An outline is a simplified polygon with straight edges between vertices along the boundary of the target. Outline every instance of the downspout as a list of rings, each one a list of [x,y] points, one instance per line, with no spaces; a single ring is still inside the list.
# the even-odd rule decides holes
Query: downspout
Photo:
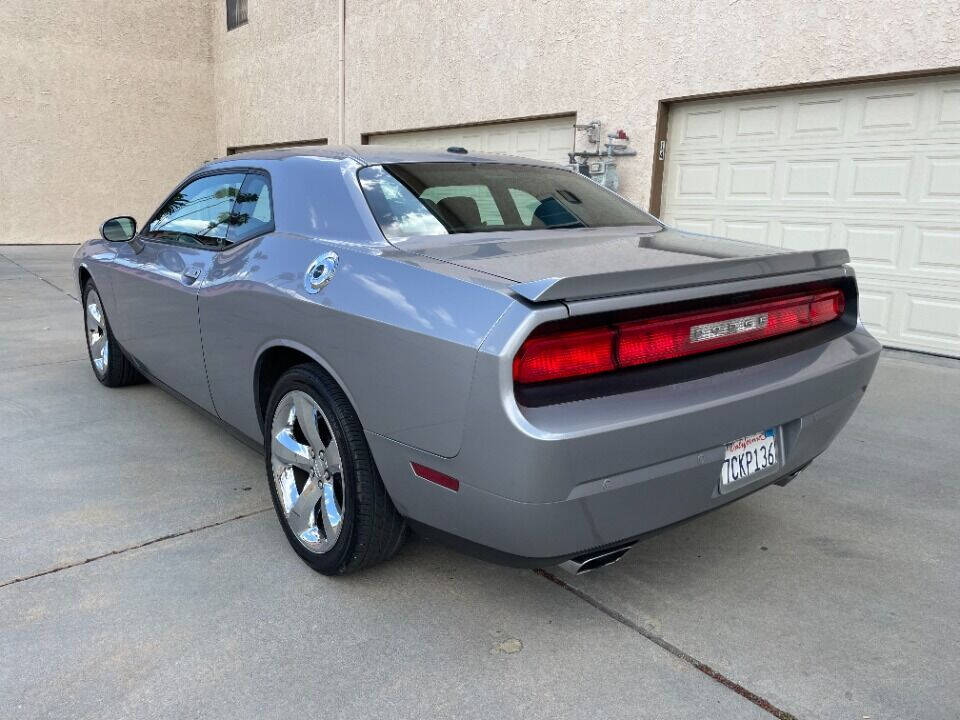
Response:
[[[338,144],[345,144],[345,24],[346,0],[338,0],[339,37],[338,64],[338,78],[339,82],[338,103]]]

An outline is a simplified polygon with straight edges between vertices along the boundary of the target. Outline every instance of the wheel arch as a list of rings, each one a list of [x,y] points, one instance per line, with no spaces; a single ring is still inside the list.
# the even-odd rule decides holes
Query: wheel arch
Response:
[[[80,264],[77,269],[77,278],[79,295],[82,303],[82,296],[84,287],[87,281],[92,279],[92,275],[85,264]]]
[[[306,363],[316,364],[341,388],[359,418],[360,416],[355,400],[349,389],[338,374],[323,357],[310,348],[294,341],[276,340],[259,349],[254,366],[253,389],[256,414],[260,425],[261,432],[264,431],[266,407],[273,388],[281,376],[292,367]]]

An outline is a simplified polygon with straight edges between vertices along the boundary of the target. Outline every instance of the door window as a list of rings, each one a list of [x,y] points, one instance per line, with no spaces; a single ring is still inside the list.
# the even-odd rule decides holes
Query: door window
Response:
[[[230,245],[269,231],[273,229],[272,201],[269,181],[265,174],[257,173],[249,173],[246,177],[236,198],[226,235],[225,244]]]
[[[196,247],[219,247],[226,236],[231,221],[234,204],[245,177],[243,173],[212,175],[200,178],[186,185],[167,200],[147,226],[146,233],[150,238]]]

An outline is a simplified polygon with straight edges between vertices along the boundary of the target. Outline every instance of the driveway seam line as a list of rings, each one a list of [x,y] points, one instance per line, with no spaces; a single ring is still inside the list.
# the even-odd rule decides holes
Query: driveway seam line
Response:
[[[114,550],[82,560],[58,566],[29,575],[15,578],[0,584],[1,589],[29,580],[34,579],[84,565],[99,560],[114,556],[123,554],[168,540],[174,539],[198,532],[203,530],[215,528],[237,520],[248,518],[269,511],[271,507],[267,507],[193,528],[168,534],[148,540],[138,544]]]
[[[643,627],[608,605],[584,591],[571,585],[562,579],[543,569],[534,569],[535,573],[550,581],[584,601],[617,622],[634,631],[723,686],[735,692],[742,697],[780,720],[799,720],[796,716],[777,707],[761,696],[755,693],[674,645],[660,636]]]
[[[40,280],[59,292],[79,303],[79,299],[74,296],[37,273],[31,270],[9,257],[0,252],[0,257],[9,262],[15,265],[22,270]]]

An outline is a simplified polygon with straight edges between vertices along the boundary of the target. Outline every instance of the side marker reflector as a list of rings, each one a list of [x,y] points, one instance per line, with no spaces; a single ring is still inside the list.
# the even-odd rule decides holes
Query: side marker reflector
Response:
[[[411,466],[414,472],[417,476],[446,488],[453,491],[459,491],[459,480],[417,463],[411,462]]]

